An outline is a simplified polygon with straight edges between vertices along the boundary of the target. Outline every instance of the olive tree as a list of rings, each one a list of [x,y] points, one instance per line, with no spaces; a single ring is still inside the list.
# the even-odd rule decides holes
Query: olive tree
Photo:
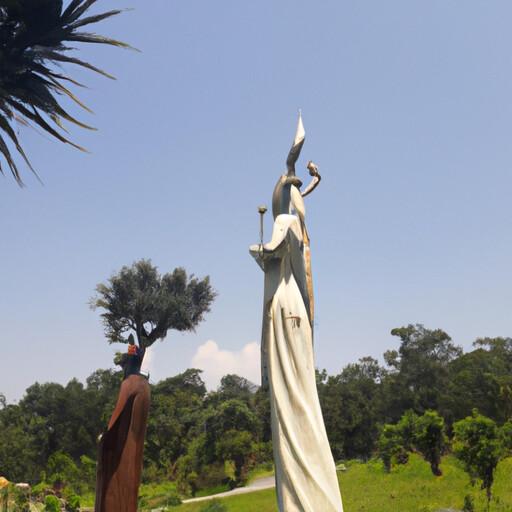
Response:
[[[105,335],[110,343],[132,343],[136,340],[143,357],[146,349],[156,341],[165,338],[170,329],[181,331],[191,331],[201,322],[208,311],[216,295],[210,284],[208,276],[201,280],[193,275],[189,277],[184,268],[177,268],[170,272],[161,275],[150,260],[142,259],[129,266],[124,266],[105,283],[98,284],[96,288],[97,295],[91,300],[91,307],[103,309],[101,315],[105,329]]]

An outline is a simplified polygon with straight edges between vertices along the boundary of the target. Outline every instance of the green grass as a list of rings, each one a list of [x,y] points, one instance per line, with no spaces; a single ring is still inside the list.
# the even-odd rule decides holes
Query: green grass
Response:
[[[407,466],[399,466],[390,473],[385,473],[380,462],[361,463],[353,462],[347,464],[347,471],[338,474],[342,491],[345,512],[432,512],[442,508],[462,509],[465,494],[472,494],[475,499],[476,512],[483,512],[485,508],[485,494],[477,487],[471,487],[469,480],[454,458],[448,455],[442,463],[443,477],[433,477],[429,465],[416,455],[412,455]],[[229,512],[277,512],[274,490],[266,490],[248,494],[230,497],[220,500],[226,505]],[[492,502],[490,511],[495,512],[512,512],[512,483],[510,477],[512,473],[512,457],[499,464],[493,490],[497,500]],[[184,504],[175,508],[176,512],[199,512],[206,502]]]

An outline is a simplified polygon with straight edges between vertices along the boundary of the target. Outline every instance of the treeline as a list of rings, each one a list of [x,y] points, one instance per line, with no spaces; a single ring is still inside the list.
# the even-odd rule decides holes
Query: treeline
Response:
[[[442,422],[442,436],[453,438],[453,425],[459,420],[473,415],[473,409],[502,427],[512,416],[512,340],[508,338],[477,339],[471,352],[463,353],[443,330],[429,330],[420,325],[410,325],[391,332],[400,339],[400,348],[384,353],[385,366],[370,356],[348,365],[337,375],[329,375],[324,371],[317,373],[317,384],[327,430],[335,459],[367,459],[383,451],[383,434],[389,426],[399,424],[405,415],[419,424],[435,412]],[[222,484],[239,485],[253,466],[272,460],[269,400],[265,391],[236,375],[225,375],[217,391],[207,392],[200,370],[190,369],[185,372],[152,385],[152,401],[146,440],[144,479],[150,481],[165,479],[175,480],[181,493],[192,494],[198,489]],[[83,492],[80,486],[93,487],[97,440],[107,423],[114,406],[121,380],[121,372],[99,369],[87,379],[85,385],[74,379],[64,386],[56,383],[36,384],[30,386],[18,404],[7,405],[0,400],[0,474],[10,480],[55,485],[74,484],[74,492]],[[397,444],[393,437],[390,450],[396,456],[393,446]]]
[[[428,411],[437,411],[444,420],[448,437],[452,436],[454,422],[472,415],[474,409],[502,426],[512,415],[512,338],[481,338],[474,342],[474,350],[464,353],[442,329],[430,330],[421,325],[410,326],[394,329],[390,332],[401,340],[399,350],[391,350],[384,353],[385,367],[379,365],[378,361],[370,357],[362,358],[356,363],[347,365],[339,375],[328,376],[325,371],[319,373],[317,383],[325,421],[335,459],[354,458],[368,459],[376,452],[380,431],[383,425],[398,423],[407,410],[421,416]]]

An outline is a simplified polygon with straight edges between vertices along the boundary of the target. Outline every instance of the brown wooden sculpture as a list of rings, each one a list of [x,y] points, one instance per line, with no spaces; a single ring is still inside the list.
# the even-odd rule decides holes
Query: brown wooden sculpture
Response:
[[[129,350],[124,364],[125,376],[120,389],[118,400],[110,420],[107,431],[102,435],[99,447],[96,488],[95,512],[137,512],[138,491],[142,472],[144,442],[150,401],[150,388],[147,378],[139,373],[142,360],[138,347],[129,344]]]

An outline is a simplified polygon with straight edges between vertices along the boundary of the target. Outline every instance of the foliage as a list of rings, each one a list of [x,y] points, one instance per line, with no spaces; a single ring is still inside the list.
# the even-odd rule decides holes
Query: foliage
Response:
[[[90,16],[89,9],[97,0],[71,0],[65,9],[62,0],[41,0],[37,1],[11,0],[2,2],[0,9],[0,128],[5,135],[0,137],[0,151],[17,183],[22,184],[20,173],[6,141],[11,143],[32,170],[32,168],[16,134],[16,122],[25,125],[33,124],[58,140],[84,150],[63,135],[66,131],[62,123],[63,119],[84,128],[91,128],[71,116],[62,106],[57,97],[64,95],[86,110],[90,111],[63,83],[81,84],[62,73],[61,64],[71,64],[80,66],[112,78],[109,74],[94,66],[69,54],[70,44],[83,43],[98,43],[128,48],[125,43],[84,31],[82,28],[119,14],[118,9]]]
[[[404,470],[404,463],[420,452],[435,472],[438,457],[448,449],[446,435],[453,436],[453,422],[471,414],[471,403],[485,403],[484,397],[477,393],[477,381],[500,383],[484,389],[490,400],[501,400],[499,409],[490,405],[485,409],[495,424],[499,443],[508,454],[512,451],[512,421],[507,422],[504,411],[507,407],[507,372],[512,371],[512,352],[507,338],[481,339],[472,351],[453,358],[449,347],[442,349],[448,356],[435,356],[429,351],[412,349],[415,355],[399,356],[408,352],[397,350],[398,367],[383,368],[371,357],[346,366],[335,376],[323,371],[317,373],[318,392],[333,453],[337,461],[357,458],[368,461],[378,453],[391,475]],[[208,392],[199,369],[189,369],[184,372],[151,385],[152,402],[148,424],[144,457],[144,483],[169,482],[184,495],[201,495],[213,488],[220,490],[242,483],[253,468],[272,461],[269,391],[258,389],[241,376],[226,375],[217,390]],[[29,387],[19,403],[0,406],[0,467],[3,475],[12,481],[24,481],[42,485],[40,495],[45,493],[52,482],[63,481],[65,495],[91,493],[94,488],[97,439],[111,415],[122,374],[111,370],[97,370],[82,383],[73,378],[68,384],[36,383]],[[416,365],[441,365],[445,386],[434,388],[430,399],[440,405],[437,414],[427,409],[403,409],[406,403],[425,404],[426,391],[421,387],[406,389],[412,359]],[[416,328],[412,335],[437,340],[434,345],[449,343],[439,332]],[[452,391],[457,398],[457,406],[450,409]],[[461,507],[463,493],[454,508]]]
[[[449,423],[470,415],[473,408],[477,408],[481,414],[492,418],[500,424],[512,417],[512,341],[508,338],[483,338],[476,341],[474,350],[465,354],[450,362],[449,367],[450,378],[442,397],[440,411]]]
[[[385,360],[391,371],[384,383],[386,415],[389,421],[397,421],[404,411],[411,409],[421,415],[427,410],[438,410],[440,403],[440,399],[449,380],[449,363],[463,354],[461,348],[454,345],[449,335],[440,329],[430,330],[421,325],[409,325],[405,327],[393,329],[390,333],[402,340],[398,351],[390,350],[384,353]]]
[[[80,512],[80,498],[77,494],[72,494],[66,497],[66,512]]]
[[[253,437],[251,433],[247,431],[228,430],[221,439],[216,442],[216,456],[222,460],[233,460],[235,467],[235,486],[244,483],[246,479],[247,464],[254,451],[253,446]]]
[[[30,512],[30,488],[27,484],[23,485],[17,484],[19,485],[10,486],[16,512]]]
[[[347,365],[338,376],[327,376],[326,372],[317,373],[317,385],[326,427],[335,459],[358,457],[368,459],[374,451],[378,435],[378,431],[380,392],[380,382],[384,375],[384,371],[375,359],[368,357],[360,359],[358,363]]]
[[[48,482],[57,488],[62,488],[67,485],[77,482],[79,478],[79,470],[71,457],[63,452],[59,451],[50,456],[47,463]]]
[[[165,338],[169,329],[184,331],[192,330],[203,320],[204,314],[208,312],[216,294],[211,287],[208,276],[201,280],[193,276],[189,278],[184,268],[176,268],[173,272],[161,275],[151,261],[142,259],[133,263],[130,267],[125,266],[108,280],[107,284],[99,283],[96,288],[97,296],[91,300],[91,307],[103,309],[102,317],[108,342],[128,343],[130,338],[127,334],[135,334],[140,348],[144,350],[157,340]]]
[[[504,448],[506,456],[512,456],[512,419],[503,425],[500,430],[500,436],[503,448]]]
[[[488,507],[492,496],[492,487],[496,468],[500,459],[503,455],[503,447],[500,438],[499,430],[495,422],[491,419],[483,416],[475,409],[472,416],[463,419],[454,424],[454,438],[453,447],[454,453],[462,462],[473,483],[477,480],[481,480],[481,488],[486,490]]]
[[[387,472],[391,471],[392,466],[394,463],[403,464],[408,461],[408,452],[404,443],[404,439],[399,425],[386,424],[382,428],[378,443],[379,453],[384,465],[384,467]]]
[[[447,439],[445,434],[444,419],[435,411],[426,411],[425,414],[417,418],[414,424],[415,425],[413,438],[414,446],[418,452],[422,454],[426,461],[430,464],[432,471],[435,476],[440,476],[442,473],[440,467],[441,456],[445,450],[447,443]]]
[[[475,512],[474,503],[474,498],[470,495],[465,495],[464,500],[463,508],[462,511],[465,512]]]
[[[410,409],[404,413],[398,424],[387,424],[383,426],[379,440],[379,453],[385,468],[389,473],[393,463],[405,464],[408,459],[408,452],[415,451],[421,454],[430,465],[433,475],[438,476],[442,475],[440,467],[441,456],[444,452],[447,444],[447,438],[445,434],[444,419],[435,411],[427,411],[421,416],[417,415]]]
[[[56,496],[52,495],[48,495],[45,499],[45,504],[44,508],[45,512],[60,512],[61,508],[60,503],[60,501]]]

